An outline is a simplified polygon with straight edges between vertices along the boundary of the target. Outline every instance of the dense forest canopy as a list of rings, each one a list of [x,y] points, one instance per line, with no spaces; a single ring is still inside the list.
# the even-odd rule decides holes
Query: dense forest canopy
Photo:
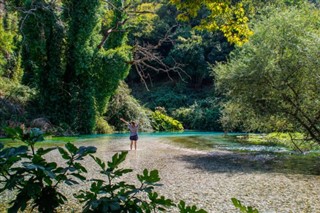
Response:
[[[103,47],[99,46],[104,38],[101,33],[103,26],[101,21],[104,13],[108,11],[100,1],[83,1],[79,2],[73,1],[50,2],[44,1],[17,1],[5,8],[10,15],[10,9],[14,11],[19,8],[16,15],[19,27],[21,56],[24,73],[22,83],[31,87],[37,92],[35,99],[36,104],[35,113],[45,117],[54,124],[65,125],[77,132],[89,133],[95,129],[96,121],[106,110],[106,105],[111,95],[116,89],[120,80],[124,79],[129,70],[129,65],[125,62],[130,61],[131,55],[130,48],[126,44],[127,33],[119,27],[117,32],[108,35],[109,42],[105,42]],[[110,22],[115,24],[124,20],[123,14],[116,10],[110,18]],[[113,1],[114,8],[122,8],[122,1]]]
[[[319,36],[319,1],[285,0],[260,1],[256,0],[228,1],[205,0],[193,1],[168,0],[148,1],[127,1],[115,0],[110,1],[86,0],[81,2],[70,0],[54,1],[38,0],[28,1],[0,1],[0,106],[1,126],[14,126],[25,123],[29,126],[39,123],[54,131],[69,133],[103,133],[115,130],[125,130],[118,118],[124,117],[128,120],[141,120],[143,130],[181,130],[181,123],[185,129],[254,131],[302,131],[314,139],[319,138],[319,112],[316,107],[319,92],[317,88],[319,71],[317,64],[319,56],[318,44]]]

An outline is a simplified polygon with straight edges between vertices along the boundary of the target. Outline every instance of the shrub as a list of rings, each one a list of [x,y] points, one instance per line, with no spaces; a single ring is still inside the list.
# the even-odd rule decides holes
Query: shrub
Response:
[[[130,90],[126,84],[123,81],[118,88],[116,92],[112,97],[109,102],[105,116],[108,123],[114,126],[116,130],[122,131],[128,129],[120,119],[121,117],[129,121],[138,121],[140,130],[144,131],[148,131],[152,130],[152,128],[148,114],[150,110],[148,110],[142,106],[140,104],[137,100],[130,95]]]
[[[195,101],[199,101],[205,99],[210,96],[212,96],[212,86],[208,85],[202,85],[202,88],[196,89],[196,90],[189,87],[188,88],[188,84],[182,81],[172,81],[164,82],[160,79],[156,79],[156,80],[150,88],[146,90],[143,85],[130,85],[133,89],[132,91],[134,96],[143,103],[145,104],[145,106],[151,109],[154,109],[159,106],[164,107],[167,111],[170,116],[171,112],[178,108],[191,106]]]
[[[124,161],[128,152],[123,152],[120,154],[116,154],[112,157],[112,161],[106,165],[102,160],[96,157],[92,156],[95,161],[100,167],[100,173],[104,175],[108,181],[100,180],[93,180],[89,191],[83,191],[82,189],[76,197],[83,203],[85,203],[84,208],[84,212],[141,212],[145,211],[147,212],[154,209],[163,210],[167,207],[171,207],[175,204],[169,199],[167,199],[162,196],[161,197],[155,192],[153,192],[154,186],[160,180],[157,169],[149,172],[145,169],[142,175],[137,176],[140,183],[140,187],[136,187],[125,182],[116,182],[116,179],[127,173],[133,172],[131,169],[118,169],[119,165]],[[141,198],[140,193],[145,193],[147,194],[150,202]]]
[[[29,87],[18,84],[13,82],[8,79],[0,77],[0,131],[0,135],[4,134],[1,127],[7,126],[9,125],[13,127],[19,126],[21,123],[26,121],[26,111],[27,105],[32,98],[33,98],[35,94],[35,90],[30,89]]]
[[[95,129],[96,133],[101,134],[105,134],[112,133],[113,131],[113,129],[103,117],[98,117],[96,121],[96,125]]]
[[[14,139],[19,139],[28,146],[5,148],[1,143],[0,150],[0,174],[3,184],[0,189],[0,193],[6,190],[12,191],[16,191],[15,199],[8,203],[11,205],[7,212],[14,212],[23,211],[28,207],[32,209],[37,208],[39,212],[55,212],[56,208],[65,203],[68,199],[58,190],[58,186],[63,183],[70,185],[79,183],[74,178],[78,180],[86,180],[82,173],[88,171],[79,163],[85,156],[96,151],[96,147],[76,147],[70,143],[66,143],[65,148],[55,147],[46,149],[42,148],[35,150],[35,144],[39,141],[43,141],[43,134],[39,129],[35,128],[28,131],[25,131],[20,128],[6,128],[7,134]],[[56,149],[58,149],[63,159],[65,159],[65,166],[61,167],[55,162],[47,162],[44,155]]]
[[[152,126],[156,131],[177,131],[182,130],[184,129],[182,124],[177,120],[173,119],[173,118],[166,115],[161,112],[162,111],[157,110],[151,114]]]
[[[214,100],[210,99],[206,99],[194,103],[194,104],[189,107],[183,107],[176,110],[172,113],[172,115],[183,123],[184,127],[189,129],[208,130],[221,131],[221,124],[219,123],[220,111],[217,104]]]

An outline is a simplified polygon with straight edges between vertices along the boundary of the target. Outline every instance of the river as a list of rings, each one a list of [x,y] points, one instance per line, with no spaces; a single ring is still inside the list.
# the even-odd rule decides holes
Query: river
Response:
[[[138,143],[138,148],[135,152],[129,150],[129,144],[128,133],[105,135],[88,135],[79,137],[57,138],[47,139],[46,144],[62,144],[69,140],[80,146],[96,146],[98,151],[95,155],[106,161],[110,160],[111,156],[117,152],[128,151],[127,158],[122,167],[133,169],[133,173],[123,177],[126,181],[136,184],[136,174],[141,172],[145,169],[158,169],[161,179],[162,186],[156,187],[157,192],[176,202],[184,199],[188,205],[195,205],[206,210],[211,213],[238,213],[239,211],[232,205],[231,198],[235,197],[240,200],[243,204],[257,208],[262,213],[315,213],[320,212],[320,171],[319,156],[312,153],[303,155],[278,146],[267,146],[243,144],[235,140],[234,134],[229,137],[224,137],[223,133],[211,132],[189,132],[175,133],[140,133]],[[69,198],[68,205],[60,212],[80,212],[81,207],[77,207],[76,200],[71,198],[73,193],[77,192],[82,186],[76,187],[63,186],[62,189]],[[84,163],[92,178],[98,173],[97,168],[91,160]],[[48,154],[48,159],[58,163],[62,160],[58,152]],[[168,212],[177,212],[175,209]]]

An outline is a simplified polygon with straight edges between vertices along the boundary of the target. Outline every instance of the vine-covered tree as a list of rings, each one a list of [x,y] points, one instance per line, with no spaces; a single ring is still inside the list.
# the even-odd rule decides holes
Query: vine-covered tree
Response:
[[[126,33],[122,32],[122,26],[118,24],[123,22],[125,18],[122,13],[122,1],[118,0],[109,1],[105,3],[98,0],[91,0],[77,1],[73,0],[53,1],[40,0],[26,1],[15,1],[15,8],[19,10],[23,50],[24,83],[36,88],[38,93],[39,112],[55,124],[69,126],[73,130],[83,133],[89,133],[95,130],[96,119],[104,113],[108,99],[118,86],[120,80],[124,79],[129,70],[130,52],[130,47],[126,45]],[[106,10],[112,11],[109,25],[110,29],[103,28],[102,21]],[[109,30],[116,26],[116,31]]]
[[[22,76],[22,70],[20,66],[21,61],[21,57],[19,55],[19,38],[17,26],[17,17],[15,14],[7,12],[3,3],[2,5],[0,1],[0,80],[2,81],[9,80],[16,83],[20,81]]]

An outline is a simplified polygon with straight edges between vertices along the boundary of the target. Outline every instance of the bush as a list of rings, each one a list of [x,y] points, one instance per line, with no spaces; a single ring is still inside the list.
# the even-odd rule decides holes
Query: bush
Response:
[[[23,121],[23,123],[27,121],[26,114],[27,116],[26,109],[29,102],[34,96],[36,92],[28,87],[13,82],[8,79],[0,77],[0,131],[0,135],[3,135],[2,127],[7,126],[15,127],[20,125]]]
[[[184,129],[182,124],[177,120],[173,119],[173,118],[166,115],[161,112],[162,111],[157,110],[151,114],[152,126],[156,131],[179,131]]]
[[[159,106],[166,108],[170,116],[173,111],[178,108],[191,106],[195,101],[199,101],[205,99],[209,96],[212,96],[212,86],[208,85],[202,85],[202,88],[196,89],[189,88],[186,82],[176,80],[174,81],[164,82],[160,81],[162,79],[157,79],[158,81],[154,82],[153,86],[149,88],[149,91],[146,90],[143,85],[129,85],[133,88],[133,95],[150,109],[154,109]]]
[[[113,131],[113,129],[103,117],[98,117],[96,121],[96,125],[95,129],[96,133],[101,134],[105,134],[112,133]]]
[[[183,107],[176,110],[172,113],[173,117],[178,119],[178,120],[182,122],[185,128],[189,129],[208,130],[221,131],[221,124],[219,123],[220,111],[217,104],[214,100],[210,99],[206,99],[201,101],[196,102],[192,105],[189,107]]]
[[[130,90],[126,84],[122,82],[109,102],[105,116],[108,123],[114,126],[116,130],[123,131],[129,129],[119,118],[124,118],[125,120],[132,121],[138,121],[140,130],[145,131],[151,131],[152,128],[148,114],[150,110],[148,110],[140,105],[138,101],[130,95]]]
[[[82,174],[88,171],[79,162],[87,155],[96,151],[96,147],[76,147],[70,143],[65,144],[65,149],[55,147],[46,149],[42,148],[35,150],[35,144],[43,139],[43,134],[40,130],[35,128],[28,131],[18,128],[6,128],[6,132],[11,138],[20,140],[28,146],[5,148],[1,143],[0,148],[0,177],[4,183],[0,189],[0,193],[7,190],[17,192],[15,199],[8,203],[11,205],[7,212],[14,212],[23,211],[28,207],[32,209],[38,209],[39,212],[55,212],[56,209],[67,201],[66,196],[58,190],[58,186],[62,183],[72,185],[79,183],[74,178],[81,181],[86,179]],[[44,155],[56,149],[58,149],[63,159],[65,159],[65,166],[60,167],[54,162],[47,162]]]

